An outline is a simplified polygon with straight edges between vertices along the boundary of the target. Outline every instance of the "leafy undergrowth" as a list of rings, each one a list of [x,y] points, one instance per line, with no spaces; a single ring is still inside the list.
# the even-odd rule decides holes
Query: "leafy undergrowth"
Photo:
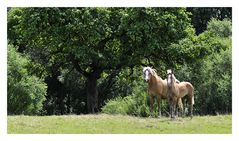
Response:
[[[144,118],[122,115],[115,115],[100,114],[96,115],[78,115],[56,116],[8,116],[8,133],[11,134],[232,134],[232,115],[208,116],[196,116],[192,119],[188,118],[179,118],[175,120],[171,120],[166,117],[160,119],[156,118]]]

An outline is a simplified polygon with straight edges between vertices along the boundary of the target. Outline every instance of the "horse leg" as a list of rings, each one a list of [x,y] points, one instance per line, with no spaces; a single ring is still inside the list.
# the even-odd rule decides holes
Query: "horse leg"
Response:
[[[179,108],[179,111],[180,115],[179,116],[183,117],[183,107],[182,98],[179,98],[177,103]]]
[[[154,101],[153,96],[150,96],[150,116],[153,116],[152,112],[153,114],[153,103]]]
[[[161,107],[160,103],[161,101],[161,97],[159,96],[157,97],[158,111],[158,118],[162,117],[161,116]]]
[[[184,108],[185,106],[184,111],[185,114],[183,115],[188,116],[190,116],[191,103],[191,99],[190,95],[187,95],[184,102],[185,102],[185,105]]]
[[[173,100],[173,104],[172,107],[173,105],[172,109],[173,111],[172,110],[173,115],[173,119],[175,119],[176,115],[176,108],[177,98],[174,98]]]
[[[193,114],[193,107],[194,101],[194,97],[191,97],[190,104],[190,114],[192,120]]]
[[[170,111],[170,118],[173,118],[173,99],[171,98],[169,98]]]
[[[179,99],[177,98],[176,98],[174,107],[175,109],[175,117],[178,117],[178,107],[179,109],[178,104]]]
[[[172,106],[173,108],[172,103],[173,105],[172,98],[170,96],[169,101],[169,111],[170,117],[171,119],[173,117],[172,112],[173,114],[172,110],[173,112]]]

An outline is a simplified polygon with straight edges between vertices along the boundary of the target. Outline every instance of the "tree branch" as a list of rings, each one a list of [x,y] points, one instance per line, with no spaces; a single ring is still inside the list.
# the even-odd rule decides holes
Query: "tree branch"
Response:
[[[71,59],[71,61],[75,69],[80,73],[86,77],[89,77],[89,73],[83,70],[80,66],[77,60],[75,59]]]

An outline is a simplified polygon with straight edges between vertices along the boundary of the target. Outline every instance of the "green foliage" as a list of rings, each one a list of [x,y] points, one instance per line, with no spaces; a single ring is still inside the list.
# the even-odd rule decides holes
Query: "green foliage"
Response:
[[[82,69],[87,72],[92,72],[98,67],[114,69],[120,67],[134,66],[139,64],[142,58],[143,57],[156,52],[161,52],[159,56],[164,59],[166,58],[165,54],[162,52],[164,48],[187,35],[187,28],[191,27],[189,18],[185,8],[22,8],[20,14],[21,12],[20,20],[15,22],[14,13],[18,10],[12,9],[9,13],[9,32],[23,37],[23,42],[27,41],[26,48],[32,56],[38,60],[44,59],[46,61],[40,61],[43,63],[55,63],[60,61],[64,63],[69,62],[73,59],[77,60]],[[11,35],[9,38],[15,40]]]
[[[42,104],[45,99],[46,91],[47,87],[45,83],[41,80],[35,76],[32,76],[28,74],[27,66],[28,66],[30,62],[27,58],[20,55],[12,45],[8,45],[8,114],[38,114],[42,111],[43,104]]]
[[[102,108],[102,112],[104,113],[113,114],[125,114],[130,113],[130,107],[132,107],[133,102],[131,98],[131,97],[128,96],[123,98],[122,97],[118,97],[112,100],[108,101],[106,105]]]
[[[229,41],[228,47],[230,47],[230,48],[226,50],[222,50],[220,53],[211,55],[203,64],[203,67],[201,71],[201,79],[207,81],[203,81],[202,80],[201,85],[197,86],[199,90],[200,90],[198,95],[197,98],[201,104],[197,106],[200,107],[201,112],[204,113],[216,114],[221,113],[230,113],[232,110],[232,79],[231,56],[231,44]]]
[[[216,19],[211,19],[213,20],[209,21],[207,28],[208,31],[213,33],[215,36],[224,37],[231,37],[232,35],[232,24],[231,20],[227,19],[225,19],[221,21]]]
[[[209,21],[213,18],[220,20],[222,20],[226,18],[231,19],[232,19],[232,8],[230,7],[196,7],[188,7],[187,10],[188,11],[192,13],[190,17],[192,19],[191,21],[194,27],[195,27],[196,33],[197,35],[203,32],[207,29],[207,25]]]
[[[176,71],[176,76],[179,80],[184,81],[189,81],[194,85],[195,89],[195,112],[199,114],[210,114],[227,113],[231,113],[232,109],[232,93],[231,89],[232,85],[231,83],[232,75],[232,68],[231,31],[231,21],[226,19],[222,21],[213,19],[208,23],[208,29],[197,37],[197,41],[195,46],[200,46],[207,50],[208,55],[203,58],[199,60],[195,60],[194,64],[190,65],[186,64],[178,68],[178,71]],[[184,44],[181,46],[185,46]]]
[[[10,13],[9,11],[7,16],[8,24],[8,38],[12,40],[9,40],[10,43],[14,45],[16,45],[20,47],[22,47],[23,44],[25,44],[25,42],[23,42],[22,38],[23,36],[21,34],[21,30],[20,23],[22,19],[22,9],[20,8],[11,8]]]

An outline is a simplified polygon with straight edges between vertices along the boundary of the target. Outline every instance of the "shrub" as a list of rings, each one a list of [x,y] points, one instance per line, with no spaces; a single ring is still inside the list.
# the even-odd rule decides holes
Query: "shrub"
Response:
[[[102,110],[104,113],[113,114],[127,114],[129,112],[129,108],[130,106],[128,105],[130,101],[129,102],[125,99],[129,99],[130,97],[128,96],[124,98],[120,97],[118,97],[112,100],[109,100],[106,105],[102,108]]]
[[[47,87],[45,83],[40,79],[38,77],[29,75],[27,70],[27,66],[30,62],[28,59],[22,56],[18,53],[17,53],[15,48],[12,47],[14,46],[8,45],[8,73],[7,71],[8,77],[8,86],[7,84],[8,96],[7,98],[8,102],[8,114],[26,114],[30,115],[35,114],[39,114],[42,109],[43,105],[44,104],[42,104],[45,99],[46,91]]]

